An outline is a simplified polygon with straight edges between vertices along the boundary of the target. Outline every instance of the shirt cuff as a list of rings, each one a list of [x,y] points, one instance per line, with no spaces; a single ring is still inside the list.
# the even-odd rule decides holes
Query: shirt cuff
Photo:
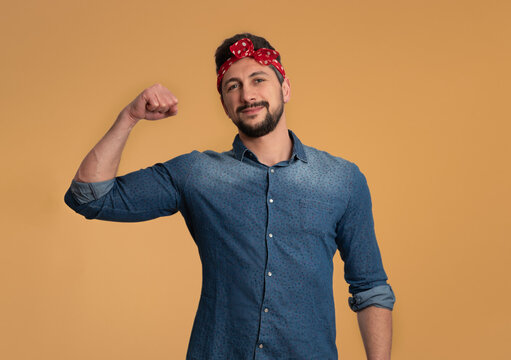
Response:
[[[81,205],[98,199],[109,192],[114,185],[115,179],[105,180],[107,181],[97,182],[93,182],[89,183],[79,182],[72,180],[70,190],[73,196],[77,202]]]
[[[390,285],[386,284],[387,285],[380,285],[353,295],[353,297],[349,297],[348,302],[351,309],[355,312],[357,312],[369,306],[374,306],[382,308],[386,308],[392,311],[395,301],[395,296],[393,291]]]

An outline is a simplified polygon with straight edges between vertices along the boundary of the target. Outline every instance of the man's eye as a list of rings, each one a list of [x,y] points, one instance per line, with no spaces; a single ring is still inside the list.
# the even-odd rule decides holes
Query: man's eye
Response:
[[[264,79],[260,78],[256,78],[255,81],[257,83],[259,83],[265,81]]]
[[[230,86],[227,88],[227,91],[229,91],[235,88],[236,86],[237,88],[237,84],[234,84]]]

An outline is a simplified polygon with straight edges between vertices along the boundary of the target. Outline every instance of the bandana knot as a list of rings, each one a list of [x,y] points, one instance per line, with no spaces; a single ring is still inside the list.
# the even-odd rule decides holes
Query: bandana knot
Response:
[[[217,83],[217,89],[221,94],[221,84],[223,76],[234,62],[246,57],[251,57],[262,65],[272,65],[280,72],[283,77],[285,77],[285,72],[282,66],[277,60],[279,53],[275,50],[265,48],[261,48],[257,50],[254,50],[254,46],[251,40],[247,38],[243,38],[231,45],[229,49],[234,56],[232,56],[223,63],[218,72]]]

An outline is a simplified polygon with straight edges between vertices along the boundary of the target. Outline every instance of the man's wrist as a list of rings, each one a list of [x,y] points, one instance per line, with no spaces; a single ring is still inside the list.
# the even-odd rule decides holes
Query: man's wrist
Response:
[[[130,131],[141,119],[138,119],[134,117],[133,116],[129,110],[127,106],[126,108],[125,108],[121,111],[116,120],[115,125],[121,126],[126,129]]]

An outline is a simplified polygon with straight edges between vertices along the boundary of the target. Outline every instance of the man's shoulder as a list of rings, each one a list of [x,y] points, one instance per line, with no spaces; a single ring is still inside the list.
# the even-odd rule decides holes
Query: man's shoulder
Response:
[[[351,171],[358,170],[358,166],[353,162],[343,157],[336,155],[334,155],[324,150],[321,150],[311,146],[303,145],[304,151],[306,155],[308,162],[314,166],[323,167],[333,168],[340,171]]]
[[[225,165],[230,164],[232,165],[235,158],[233,149],[219,152],[214,150],[209,149],[207,150],[194,150],[191,154],[194,158],[195,162],[200,163],[206,167],[211,166],[216,167]]]
[[[165,162],[164,165],[174,168],[177,167],[183,168],[184,166],[188,170],[201,170],[205,171],[229,164],[232,166],[232,163],[234,159],[233,151],[232,149],[227,151],[219,152],[212,150],[194,150],[190,152],[179,155]]]
[[[166,161],[167,162],[178,162],[191,163],[199,161],[205,161],[219,159],[228,157],[233,153],[232,148],[231,150],[222,152],[218,152],[213,150],[193,150],[189,152],[178,155]]]

